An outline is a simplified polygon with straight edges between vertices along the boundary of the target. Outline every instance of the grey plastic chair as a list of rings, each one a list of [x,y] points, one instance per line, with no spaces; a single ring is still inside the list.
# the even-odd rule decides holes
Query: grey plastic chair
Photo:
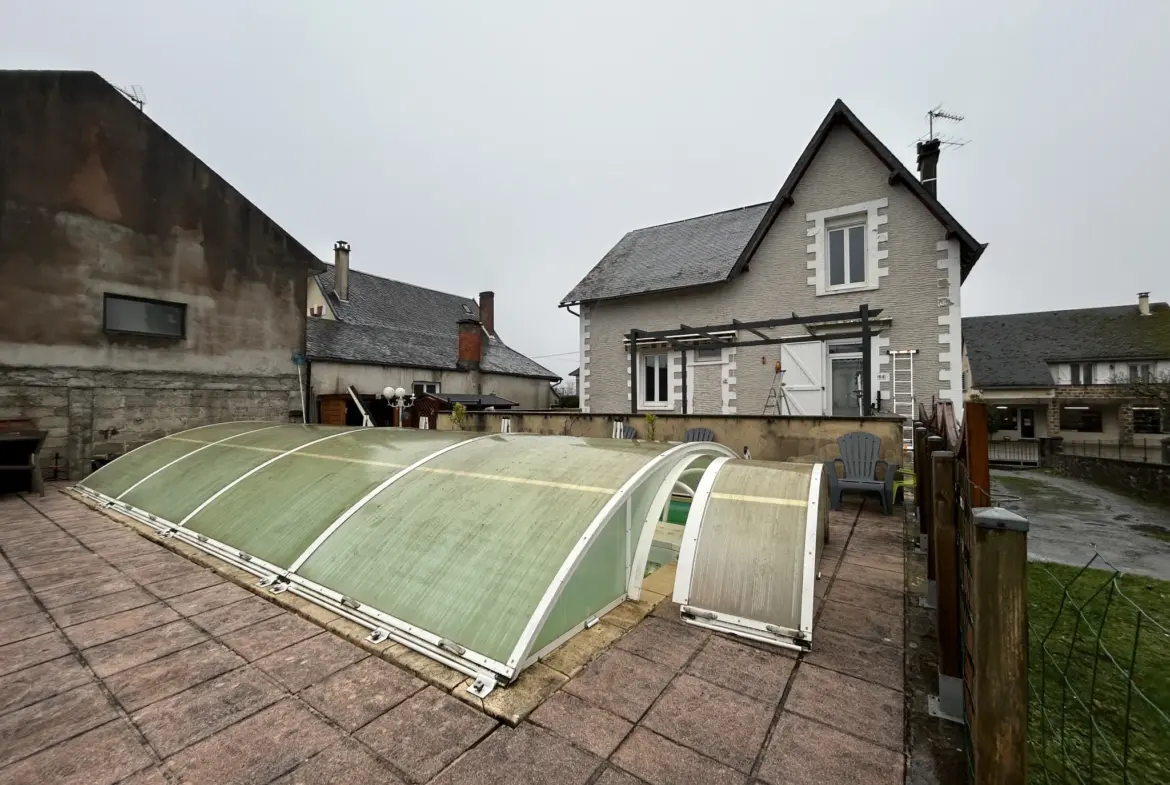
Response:
[[[826,472],[828,476],[832,510],[841,510],[843,491],[850,490],[879,493],[885,514],[893,514],[893,487],[898,467],[880,458],[881,450],[881,439],[873,434],[861,432],[851,432],[837,439],[841,456],[825,463]],[[885,467],[884,477],[878,480],[876,471],[879,464]],[[839,478],[836,467],[840,463],[844,469],[843,476]]]
[[[684,438],[684,442],[712,442],[716,441],[715,436],[712,430],[707,428],[691,428],[686,431]]]

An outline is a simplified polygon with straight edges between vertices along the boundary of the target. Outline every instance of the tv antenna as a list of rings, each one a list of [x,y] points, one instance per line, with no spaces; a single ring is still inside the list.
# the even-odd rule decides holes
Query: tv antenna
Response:
[[[116,86],[117,89],[130,101],[137,106],[140,111],[144,111],[144,107],[146,102],[146,95],[141,85],[131,85],[128,87]]]
[[[945,136],[935,131],[936,122],[942,122],[959,123],[965,120],[965,116],[959,113],[945,110],[942,104],[938,104],[926,113],[928,121],[928,134],[916,141],[923,142],[937,139],[941,145],[949,147],[960,147],[968,144],[969,140],[953,136]]]

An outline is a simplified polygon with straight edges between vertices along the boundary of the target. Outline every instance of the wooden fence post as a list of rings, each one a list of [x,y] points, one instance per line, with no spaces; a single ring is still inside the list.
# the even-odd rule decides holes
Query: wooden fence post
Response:
[[[934,453],[942,449],[944,440],[939,436],[929,436],[923,462],[925,481],[925,487],[923,497],[923,510],[928,535],[927,562],[927,593],[924,606],[930,608],[937,607],[937,578],[934,554],[938,546],[935,537],[935,530],[933,525],[934,511],[934,481],[933,472],[934,468],[933,457]]]
[[[966,463],[972,488],[971,507],[987,507],[991,505],[989,493],[991,485],[989,462],[989,428],[986,404],[980,402],[968,401],[965,405],[966,433]]]
[[[935,566],[937,621],[940,656],[938,679],[938,698],[935,707],[939,716],[959,722],[963,722],[962,644],[960,634],[960,612],[956,519],[957,515],[955,454],[947,450],[932,453],[933,513],[933,547],[930,554]]]
[[[1025,785],[1027,778],[1028,659],[1027,648],[1027,542],[1028,520],[1001,508],[974,509],[974,541],[969,544],[971,555],[971,581],[970,600],[973,619],[972,649],[973,671],[971,690],[971,739],[976,785]]]

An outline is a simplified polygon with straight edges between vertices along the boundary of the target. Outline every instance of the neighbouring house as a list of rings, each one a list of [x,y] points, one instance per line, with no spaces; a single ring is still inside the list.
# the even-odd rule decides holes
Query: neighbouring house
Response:
[[[835,102],[772,201],[633,231],[621,239],[560,303],[580,307],[580,396],[583,411],[860,416],[883,412],[911,416],[915,399],[962,401],[960,286],[985,248],[942,206],[936,195],[938,139],[918,144],[919,181],[842,101]]]
[[[308,279],[325,265],[109,83],[93,72],[0,70],[0,417],[30,418],[49,433],[41,457],[74,480],[88,473],[96,457],[115,455],[171,432],[215,422],[252,419],[285,422],[301,405],[294,355],[303,352]]]
[[[313,279],[308,298],[307,347],[307,382],[313,417],[320,423],[361,425],[364,408],[376,424],[397,424],[396,414],[381,396],[384,388],[402,389],[418,397],[424,394],[498,396],[526,409],[548,409],[556,398],[552,388],[559,376],[507,346],[494,329],[494,293],[482,292],[478,301],[401,282],[350,269],[348,242],[335,243],[335,261]]]
[[[1150,302],[1146,292],[1132,305],[963,318],[963,330],[971,393],[987,402],[994,440],[1036,440],[1058,436],[1065,441],[1099,441],[1125,447],[1147,439],[1154,446],[1170,428],[1166,407],[1170,402],[1170,305]]]

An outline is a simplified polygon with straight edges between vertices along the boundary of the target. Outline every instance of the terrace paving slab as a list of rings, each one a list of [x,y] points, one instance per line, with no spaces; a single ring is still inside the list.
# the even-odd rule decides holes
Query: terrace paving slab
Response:
[[[880,684],[899,691],[903,689],[904,652],[901,647],[883,644],[827,629],[816,632],[813,649],[805,655],[804,662]]]
[[[431,685],[359,730],[354,736],[408,775],[412,781],[425,782],[453,761],[497,726],[496,721]]]
[[[580,674],[565,685],[565,691],[632,722],[638,721],[654,701],[668,685],[674,675],[674,670],[618,649],[609,649]]]
[[[334,744],[300,765],[291,772],[274,781],[270,785],[352,785],[356,783],[367,783],[371,785],[401,785],[405,783],[390,766],[377,758],[361,745],[348,738]]]
[[[793,782],[802,785],[838,785],[846,782],[858,785],[903,785],[904,755],[791,713],[781,716],[758,774],[759,778],[772,785],[788,785]]]
[[[116,720],[62,742],[0,770],[0,785],[30,785],[34,783],[51,783],[55,785],[112,785],[153,763],[154,758],[138,739],[129,723],[123,720]]]
[[[178,613],[188,617],[194,616],[253,596],[247,589],[227,582],[221,582],[204,588],[169,598],[165,602]]]
[[[892,750],[900,751],[903,747],[903,718],[904,698],[902,693],[865,681],[807,664],[802,664],[795,676],[786,705],[786,710],[861,737]]]
[[[186,749],[167,760],[166,767],[172,776],[184,785],[249,785],[268,782],[288,772],[341,739],[341,733],[320,719],[295,699],[289,698],[223,730]]]
[[[828,599],[884,614],[901,618],[903,613],[903,597],[901,592],[887,590],[848,581],[848,571],[846,574],[835,580],[828,593]]]
[[[105,684],[127,711],[134,711],[240,667],[245,664],[243,659],[219,643],[209,640],[112,675],[105,679]]]
[[[157,602],[156,598],[139,588],[132,588],[123,591],[92,597],[50,609],[49,613],[61,627],[67,627],[112,615],[117,613]]]
[[[638,727],[630,735],[611,758],[612,762],[651,785],[742,785],[747,778],[742,774],[648,730]]]
[[[347,731],[355,731],[426,687],[426,683],[386,661],[376,657],[368,657],[342,669],[300,694],[303,700]]]
[[[115,577],[88,581],[54,589],[37,592],[37,597],[47,610],[89,599],[93,599],[136,588],[136,584],[127,577],[119,575]]]
[[[117,713],[97,684],[88,684],[0,716],[0,767],[116,718]]]
[[[603,709],[598,708],[564,691],[555,693],[530,715],[532,722],[549,730],[601,758],[608,758],[633,728],[633,724]]]
[[[643,785],[643,781],[619,769],[609,766],[595,781],[594,785]]]
[[[284,612],[279,607],[259,596],[249,595],[246,599],[190,616],[189,620],[211,635],[219,636],[271,618]]]
[[[499,727],[482,742],[433,780],[434,785],[511,785],[518,782],[527,785],[584,785],[603,761],[574,747],[565,741],[530,723],[515,728]]]
[[[770,726],[774,711],[772,706],[685,674],[676,678],[650,710],[642,725],[659,734],[744,773],[749,773]]]
[[[63,632],[78,649],[86,649],[178,620],[180,615],[161,602],[154,603],[64,628]]]
[[[295,693],[328,677],[334,673],[368,656],[367,652],[334,635],[323,631],[317,635],[254,661],[254,665],[283,685],[289,691]]]
[[[651,617],[644,621],[617,641],[616,647],[677,670],[683,666],[705,642],[711,636],[708,631],[688,625],[673,624],[667,621]]]
[[[894,592],[900,596],[904,587],[903,571],[899,569],[881,569],[859,565],[853,565],[839,576],[841,580]]]
[[[84,650],[82,654],[98,677],[105,677],[207,640],[207,636],[197,628],[184,621],[179,620]]]
[[[73,653],[63,636],[55,631],[38,636],[0,646],[0,676]]]
[[[687,672],[710,683],[729,689],[773,706],[779,702],[790,675],[796,664],[795,652],[769,651],[742,644],[718,635],[713,635],[707,641],[698,655],[687,667]]]
[[[203,569],[145,585],[146,590],[150,592],[160,599],[167,599],[199,590],[207,587],[220,585],[226,583],[220,576],[209,570]]]
[[[284,612],[276,616],[241,629],[220,636],[220,640],[247,660],[252,661],[321,633],[321,628],[304,619],[289,613]]]
[[[200,740],[280,700],[285,694],[276,683],[253,668],[243,668],[219,676],[170,697],[154,703],[134,713],[131,718],[160,757],[166,758]]]
[[[41,610],[31,594],[23,593],[21,596],[0,602],[0,622],[6,622],[10,620],[31,614],[37,613]]]
[[[0,646],[39,636],[54,630],[54,626],[46,615],[36,609],[32,612],[0,622]]]
[[[75,656],[68,655],[0,677],[0,714],[18,709],[32,704],[82,685],[88,682],[90,677],[87,671]]]
[[[570,677],[574,676],[622,636],[626,630],[604,622],[600,622],[592,627],[576,635],[563,645],[544,657],[540,660],[550,667]]]
[[[823,610],[817,618],[813,636],[814,642],[819,629],[830,629],[888,644],[900,645],[903,640],[903,622],[901,617],[869,610],[830,599],[825,604]]]

